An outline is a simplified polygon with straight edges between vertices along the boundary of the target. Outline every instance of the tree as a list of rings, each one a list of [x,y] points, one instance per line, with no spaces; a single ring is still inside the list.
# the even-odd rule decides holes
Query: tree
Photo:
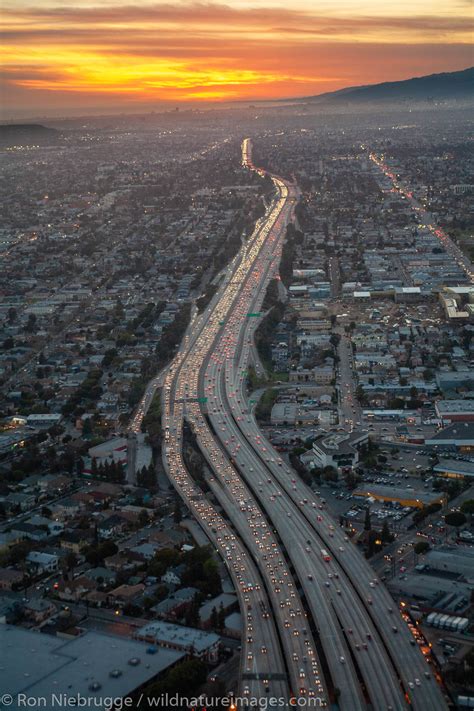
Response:
[[[460,512],[453,512],[446,514],[445,519],[446,524],[453,527],[458,528],[466,523],[467,519],[464,513]]]
[[[138,522],[141,528],[147,525],[149,521],[149,515],[147,510],[146,509],[142,509],[139,514],[138,518]]]
[[[37,329],[37,322],[36,315],[34,314],[29,314],[27,323],[25,327],[25,331],[28,333],[35,333]]]
[[[322,476],[323,480],[328,481],[336,482],[338,479],[338,475],[337,471],[334,467],[330,466],[328,466],[323,468]]]
[[[85,436],[89,436],[93,433],[93,428],[91,418],[87,418],[83,421],[82,430],[82,435]]]
[[[387,521],[384,521],[382,528],[381,535],[381,539],[383,543],[389,543],[393,540],[393,536],[390,532]]]
[[[68,570],[72,572],[79,562],[76,553],[73,551],[71,551],[66,555],[65,560],[67,567]]]
[[[218,613],[217,618],[217,627],[219,630],[223,630],[225,626],[225,622],[226,614],[222,602],[221,602]]]
[[[368,548],[367,553],[368,557],[372,556],[375,551],[379,549],[379,544],[376,543],[379,541],[377,532],[371,529],[368,533]]]
[[[210,617],[210,624],[213,630],[218,628],[218,613],[216,608],[215,605],[212,609]]]
[[[194,627],[198,626],[200,621],[199,610],[199,595],[197,592],[192,601],[188,607],[185,616],[185,622],[186,626]]]
[[[371,528],[370,508],[366,507],[365,513],[364,526],[364,530],[367,531],[371,531],[372,527]]]
[[[180,503],[179,499],[176,499],[173,515],[173,519],[176,524],[180,523],[182,519],[182,515]]]
[[[430,548],[430,546],[428,542],[424,541],[419,541],[414,547],[414,552],[418,555],[420,555],[426,553]]]
[[[460,509],[463,514],[470,515],[474,514],[474,499],[471,499],[464,501],[461,505]]]

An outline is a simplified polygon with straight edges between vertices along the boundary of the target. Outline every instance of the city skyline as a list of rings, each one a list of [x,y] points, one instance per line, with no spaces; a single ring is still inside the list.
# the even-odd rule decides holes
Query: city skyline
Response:
[[[200,106],[203,102],[219,102],[280,99],[318,94],[354,85],[391,81],[439,72],[464,69],[472,64],[469,3],[462,1],[447,9],[439,2],[398,3],[397,7],[368,0],[359,5],[351,0],[336,10],[331,2],[321,3],[317,11],[306,0],[300,0],[290,10],[279,0],[273,2],[179,3],[143,2],[138,7],[125,2],[78,2],[74,8],[57,7],[51,0],[38,0],[31,4],[23,0],[11,1],[4,7],[2,93],[6,116],[67,115],[90,111],[136,111],[183,103]]]

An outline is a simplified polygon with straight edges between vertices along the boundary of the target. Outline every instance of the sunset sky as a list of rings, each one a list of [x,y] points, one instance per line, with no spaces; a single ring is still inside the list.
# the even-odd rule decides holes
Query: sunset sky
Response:
[[[122,0],[4,0],[2,7],[2,102],[6,116],[63,115],[93,109],[137,110],[168,102],[250,100],[311,95],[351,85],[407,78],[413,76],[465,68],[472,65],[472,5],[470,0],[397,0],[292,0],[231,0],[226,3],[202,2],[168,2]]]

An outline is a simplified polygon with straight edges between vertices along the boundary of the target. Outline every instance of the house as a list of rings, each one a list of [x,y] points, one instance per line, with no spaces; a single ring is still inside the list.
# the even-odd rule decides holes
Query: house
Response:
[[[5,499],[5,503],[6,507],[10,510],[19,508],[22,511],[27,511],[35,505],[36,500],[35,495],[24,492],[19,492],[17,493],[10,493]]]
[[[131,549],[130,553],[140,559],[149,561],[153,559],[156,553],[160,548],[158,544],[148,543],[143,543]]]
[[[102,538],[108,539],[118,535],[124,531],[128,524],[127,518],[119,514],[112,514],[100,522],[97,528],[99,536]]]
[[[81,502],[75,501],[69,498],[58,502],[51,507],[53,512],[53,517],[63,521],[68,520],[72,518],[77,515],[80,511],[85,509],[85,505]]]
[[[32,551],[25,557],[29,567],[35,574],[39,575],[48,572],[53,572],[58,569],[59,559],[58,555],[50,554],[37,551]]]
[[[99,585],[111,585],[115,584],[116,578],[115,573],[108,569],[104,567],[98,567],[94,568],[87,571],[87,577],[92,580],[93,580]]]
[[[69,601],[78,601],[89,593],[96,590],[97,584],[95,581],[87,577],[87,575],[83,575],[73,580],[61,580],[55,584],[55,591],[59,599]]]
[[[214,609],[218,612],[221,608],[227,613],[234,609],[238,610],[237,595],[226,593],[222,593],[212,599],[205,601],[201,606],[199,610],[199,616],[202,624],[205,625],[209,623],[213,614]]]
[[[57,611],[56,607],[52,601],[41,598],[33,598],[24,604],[24,613],[26,617],[38,623],[42,622],[58,612]]]
[[[0,568],[0,590],[12,590],[13,587],[18,585],[22,582],[23,578],[23,572],[7,568]]]
[[[161,581],[167,584],[174,585],[181,585],[181,576],[184,570],[184,566],[176,566],[178,567],[168,569],[165,574],[161,577]]]
[[[187,587],[176,591],[170,594],[169,597],[155,605],[151,610],[157,617],[164,617],[169,616],[173,617],[178,616],[181,611],[194,600],[195,596],[199,592],[198,589],[191,587]]]
[[[22,523],[14,524],[11,529],[12,533],[16,534],[20,539],[26,539],[38,542],[43,541],[48,538],[48,532],[42,528],[26,522]]]
[[[94,533],[88,530],[72,529],[61,534],[60,543],[60,548],[79,554],[82,550],[93,542],[94,538]]]
[[[109,594],[110,598],[118,603],[125,604],[131,602],[139,595],[145,590],[145,585],[140,583],[136,585],[130,585],[124,584],[113,590]]]

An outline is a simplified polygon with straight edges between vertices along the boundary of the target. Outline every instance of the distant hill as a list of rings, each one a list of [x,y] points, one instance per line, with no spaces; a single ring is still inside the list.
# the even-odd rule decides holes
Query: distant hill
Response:
[[[406,80],[346,88],[338,91],[326,93],[320,95],[300,98],[296,100],[303,102],[334,103],[349,102],[353,103],[401,101],[405,100],[416,101],[442,100],[474,100],[474,67],[460,71],[429,75]]]
[[[0,145],[6,147],[18,144],[36,144],[43,145],[46,143],[54,142],[60,133],[54,129],[38,124],[6,124],[0,126]]]

